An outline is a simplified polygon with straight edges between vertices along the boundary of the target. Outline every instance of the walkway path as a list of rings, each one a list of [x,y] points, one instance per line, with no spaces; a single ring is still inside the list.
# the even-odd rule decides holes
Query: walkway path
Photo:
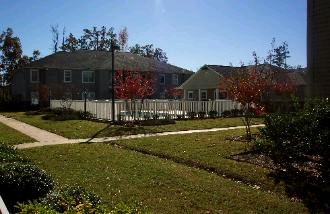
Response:
[[[87,142],[105,142],[117,140],[122,139],[129,139],[146,137],[157,136],[173,135],[184,134],[198,133],[207,132],[222,131],[236,129],[240,129],[245,128],[245,126],[241,126],[221,128],[217,128],[197,130],[178,131],[174,132],[168,132],[149,134],[141,134],[124,136],[108,137],[99,138],[79,139],[69,139],[41,129],[35,127],[11,118],[8,118],[4,116],[0,115],[0,122],[12,128],[17,130],[26,135],[32,138],[36,139],[37,142],[31,143],[20,144],[15,146],[16,148],[21,149],[37,147],[51,145],[65,144]],[[254,125],[250,127],[260,127],[265,126],[261,124],[259,125]]]

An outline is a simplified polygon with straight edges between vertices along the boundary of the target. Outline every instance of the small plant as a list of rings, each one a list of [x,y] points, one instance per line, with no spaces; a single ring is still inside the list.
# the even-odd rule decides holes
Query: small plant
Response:
[[[152,115],[153,120],[157,120],[159,117],[159,115],[157,114],[153,114],[155,115]]]
[[[141,204],[132,202],[127,203],[121,202],[110,207],[110,209],[105,207],[101,205],[101,200],[97,195],[92,192],[86,190],[82,187],[78,186],[66,186],[62,188],[49,194],[43,199],[39,201],[35,201],[27,203],[28,204],[19,203],[17,207],[19,214],[42,213],[56,214],[57,213],[88,213],[97,214],[118,213],[127,214],[142,213],[142,208]]]
[[[6,163],[17,162],[26,163],[30,161],[26,158],[20,155],[17,151],[13,146],[5,145],[7,144],[0,143],[0,164]]]
[[[183,120],[184,119],[184,115],[182,114],[178,115],[177,116],[177,120]]]
[[[208,114],[210,118],[214,118],[213,119],[217,117],[217,113],[219,113],[215,110],[210,110]]]
[[[196,112],[190,111],[191,112],[187,112],[187,117],[190,119],[194,119],[196,116]]]
[[[204,119],[206,114],[206,112],[204,111],[199,111],[198,114],[198,118],[200,119]]]

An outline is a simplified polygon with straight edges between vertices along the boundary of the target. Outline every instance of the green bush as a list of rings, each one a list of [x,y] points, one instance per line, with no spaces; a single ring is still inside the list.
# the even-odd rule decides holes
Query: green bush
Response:
[[[27,163],[29,160],[18,153],[16,149],[12,146],[4,144],[5,143],[0,143],[0,164],[4,163],[15,162],[20,162]]]
[[[58,212],[63,213],[69,210],[86,209],[90,210],[98,208],[98,207],[101,203],[101,201],[99,197],[95,194],[86,190],[83,188],[79,186],[64,186],[64,187],[57,191],[53,192],[45,197],[42,201],[42,203],[50,206],[50,207]]]
[[[30,200],[37,199],[46,195],[53,187],[53,182],[50,176],[44,171],[33,165],[27,164],[25,163],[14,162],[10,163],[6,163],[0,164],[0,195],[2,196],[5,203],[10,210],[17,202],[22,202]]]
[[[99,197],[93,193],[79,186],[66,186],[49,194],[43,199],[39,202],[35,201],[24,204],[20,203],[17,207],[20,214],[38,213],[65,213],[67,214],[72,213],[95,214],[103,214],[107,213],[120,214],[135,214],[142,213],[141,209],[141,205],[137,203],[119,203],[110,207],[111,211],[101,205],[101,201]]]
[[[206,112],[204,111],[199,111],[198,114],[197,114],[199,119],[204,119],[206,114]]]
[[[216,118],[218,113],[216,110],[210,110],[208,113],[209,117],[212,118]]]
[[[64,108],[56,108],[49,111],[51,112],[42,116],[42,119],[47,120],[61,121],[70,120],[93,119],[93,115],[89,112],[80,111],[76,111],[72,109]]]
[[[187,112],[187,117],[190,119],[194,119],[196,116],[196,112],[190,111],[191,112]]]
[[[275,163],[282,167],[287,168],[303,162],[310,161],[310,156],[319,156],[324,167],[329,166],[330,148],[330,144],[329,140],[330,134],[330,106],[328,101],[310,101],[305,105],[304,109],[296,112],[284,114],[277,113],[268,115],[264,119],[265,127],[261,129],[262,137],[268,142],[268,146],[264,147],[263,152],[268,153],[272,158]]]
[[[17,209],[16,213],[21,214],[58,214],[58,212],[57,212],[49,206],[47,205],[45,205],[36,201],[28,201],[30,202],[26,204],[22,203],[18,203],[15,207]]]
[[[275,172],[275,177],[279,180],[284,181],[287,185],[287,190],[289,194],[298,195],[306,204],[306,206],[317,212],[330,212],[330,203],[328,199],[330,198],[330,108],[330,104],[328,100],[313,100],[306,103],[303,109],[293,112],[284,114],[278,113],[267,115],[264,121],[265,127],[260,130],[262,138],[263,139],[255,142],[255,147],[265,154],[269,156],[277,168]]]

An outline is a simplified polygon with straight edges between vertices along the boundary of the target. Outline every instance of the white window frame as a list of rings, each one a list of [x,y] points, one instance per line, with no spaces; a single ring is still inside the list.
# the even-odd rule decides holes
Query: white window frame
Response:
[[[166,80],[165,75],[166,74],[160,74],[159,77],[159,81],[160,85],[165,85]]]
[[[72,82],[72,71],[70,70],[64,70],[64,82],[67,83]],[[69,80],[66,79],[69,77]],[[66,75],[69,74],[68,76]]]
[[[193,100],[194,99],[193,94],[194,96],[194,91],[187,91],[187,96],[188,100]]]
[[[178,85],[179,83],[178,78],[179,80],[178,75],[179,74],[172,74],[172,84],[174,85]]]
[[[207,90],[201,90],[200,97],[201,95],[200,99],[203,100],[207,100]],[[203,95],[204,93],[205,97],[203,97]]]
[[[31,69],[30,72],[30,82],[34,83],[38,83],[40,80],[39,74],[39,70],[37,69]],[[34,80],[33,76],[35,76],[32,74],[36,73],[37,74],[36,78],[37,76],[37,80]]]
[[[82,83],[95,83],[95,72],[93,71],[82,71]],[[87,73],[92,73],[93,75],[93,80],[92,81],[88,80],[89,81],[84,81],[84,74]]]

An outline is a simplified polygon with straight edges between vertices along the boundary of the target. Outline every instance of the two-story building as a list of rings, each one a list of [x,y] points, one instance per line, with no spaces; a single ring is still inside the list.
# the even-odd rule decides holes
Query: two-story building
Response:
[[[111,91],[112,59],[111,52],[101,51],[80,50],[73,52],[58,52],[45,57],[31,63],[16,72],[13,79],[12,86],[12,93],[15,98],[22,102],[28,102],[34,104],[38,104],[40,100],[56,99],[60,99],[64,97],[68,97],[72,99],[83,99],[85,92],[89,99],[111,99],[112,96]],[[148,74],[154,78],[154,94],[151,98],[165,98],[167,90],[180,85],[193,74],[193,72],[173,65],[127,52],[115,52],[114,68],[115,72],[119,70],[135,71]]]

